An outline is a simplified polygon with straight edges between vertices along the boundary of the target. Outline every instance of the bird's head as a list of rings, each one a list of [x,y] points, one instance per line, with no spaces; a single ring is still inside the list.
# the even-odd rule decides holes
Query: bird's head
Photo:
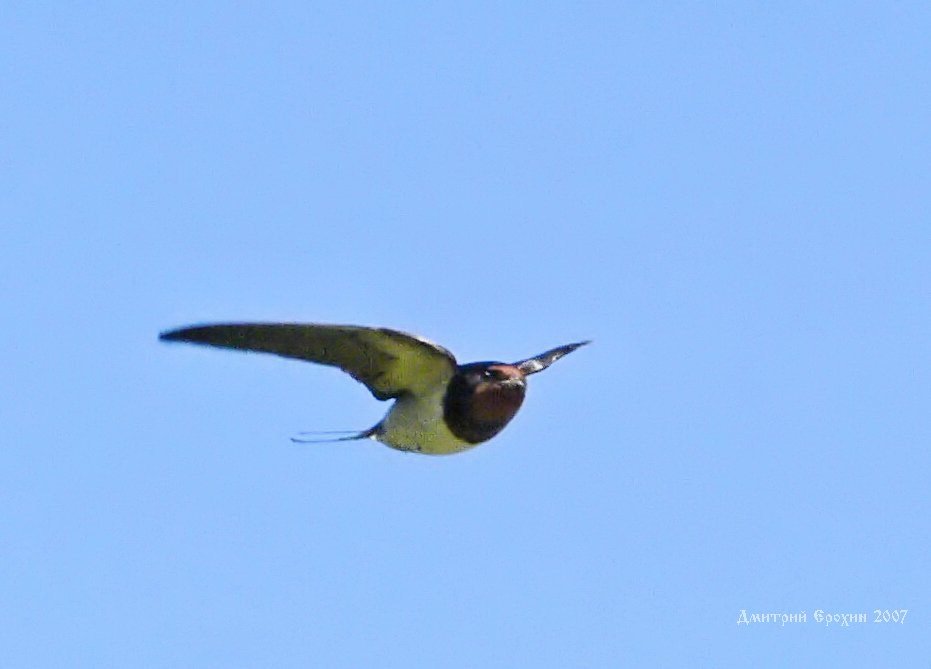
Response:
[[[444,401],[444,415],[450,430],[459,438],[470,443],[479,443],[491,438],[507,425],[521,406],[526,390],[525,375],[517,366],[500,362],[479,362],[459,366],[456,374],[449,382]]]

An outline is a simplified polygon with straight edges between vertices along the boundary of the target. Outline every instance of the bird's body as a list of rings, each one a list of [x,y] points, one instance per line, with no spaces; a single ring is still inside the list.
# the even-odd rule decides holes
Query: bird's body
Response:
[[[373,428],[372,437],[398,450],[413,451],[430,454],[450,454],[464,450],[474,445],[460,440],[453,434],[444,420],[443,403],[444,387],[437,387],[434,391],[424,395],[406,395],[398,398],[381,422]]]
[[[491,438],[508,424],[522,404],[526,388],[525,377],[544,369],[561,357],[589,342],[581,342],[557,348],[517,363],[485,362],[458,365],[450,352],[429,340],[390,329],[340,325],[247,323],[197,326],[165,332],[160,338],[166,341],[181,341],[250,351],[265,352],[339,367],[367,386],[378,400],[396,399],[384,419],[373,427],[339,440],[372,438],[398,450],[432,454],[449,454],[463,451]]]

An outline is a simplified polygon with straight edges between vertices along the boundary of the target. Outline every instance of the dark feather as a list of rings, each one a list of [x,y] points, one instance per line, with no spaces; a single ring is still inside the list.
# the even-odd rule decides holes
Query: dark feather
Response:
[[[562,346],[552,349],[530,358],[512,364],[525,375],[536,373],[545,369],[559,359],[564,356],[580,347],[590,343],[590,341],[584,341]]]
[[[256,323],[241,323],[187,327],[162,333],[160,339],[164,341],[179,341],[249,351],[262,352],[339,367],[367,386],[378,400],[394,399],[404,393],[416,394],[430,387],[445,383],[456,371],[456,361],[450,352],[438,345],[425,339],[391,329],[341,325]]]

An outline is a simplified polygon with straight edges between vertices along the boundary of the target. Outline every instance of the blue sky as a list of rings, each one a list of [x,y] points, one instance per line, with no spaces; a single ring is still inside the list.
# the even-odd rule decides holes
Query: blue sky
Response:
[[[0,473],[0,665],[6,667],[298,667],[926,666],[931,661],[929,508],[931,361],[931,10],[919,3],[487,4],[12,3],[1,12],[0,297],[4,306]],[[309,321],[391,326],[436,339],[463,360],[516,359],[587,337],[595,342],[531,379],[526,405],[502,435],[468,453],[446,458],[416,457],[372,444],[293,445],[288,438],[300,430],[368,427],[388,409],[340,371],[270,357],[159,344],[156,334],[169,327],[218,320]],[[807,613],[807,624],[737,626],[741,609],[749,613]],[[868,614],[868,624],[828,627],[813,620],[816,611]],[[874,609],[909,609],[905,624],[872,623]]]

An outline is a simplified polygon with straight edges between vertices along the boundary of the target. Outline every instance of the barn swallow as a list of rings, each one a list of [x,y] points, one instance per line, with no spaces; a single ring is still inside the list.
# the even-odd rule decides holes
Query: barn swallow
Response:
[[[160,339],[267,353],[338,367],[366,386],[377,400],[396,400],[382,420],[370,428],[333,441],[373,439],[398,450],[430,454],[450,454],[464,451],[490,439],[503,429],[519,410],[525,396],[527,376],[542,371],[560,358],[589,342],[585,341],[561,346],[516,363],[481,362],[459,365],[448,350],[424,338],[390,329],[343,325],[255,323],[238,323],[187,327],[161,333]]]

